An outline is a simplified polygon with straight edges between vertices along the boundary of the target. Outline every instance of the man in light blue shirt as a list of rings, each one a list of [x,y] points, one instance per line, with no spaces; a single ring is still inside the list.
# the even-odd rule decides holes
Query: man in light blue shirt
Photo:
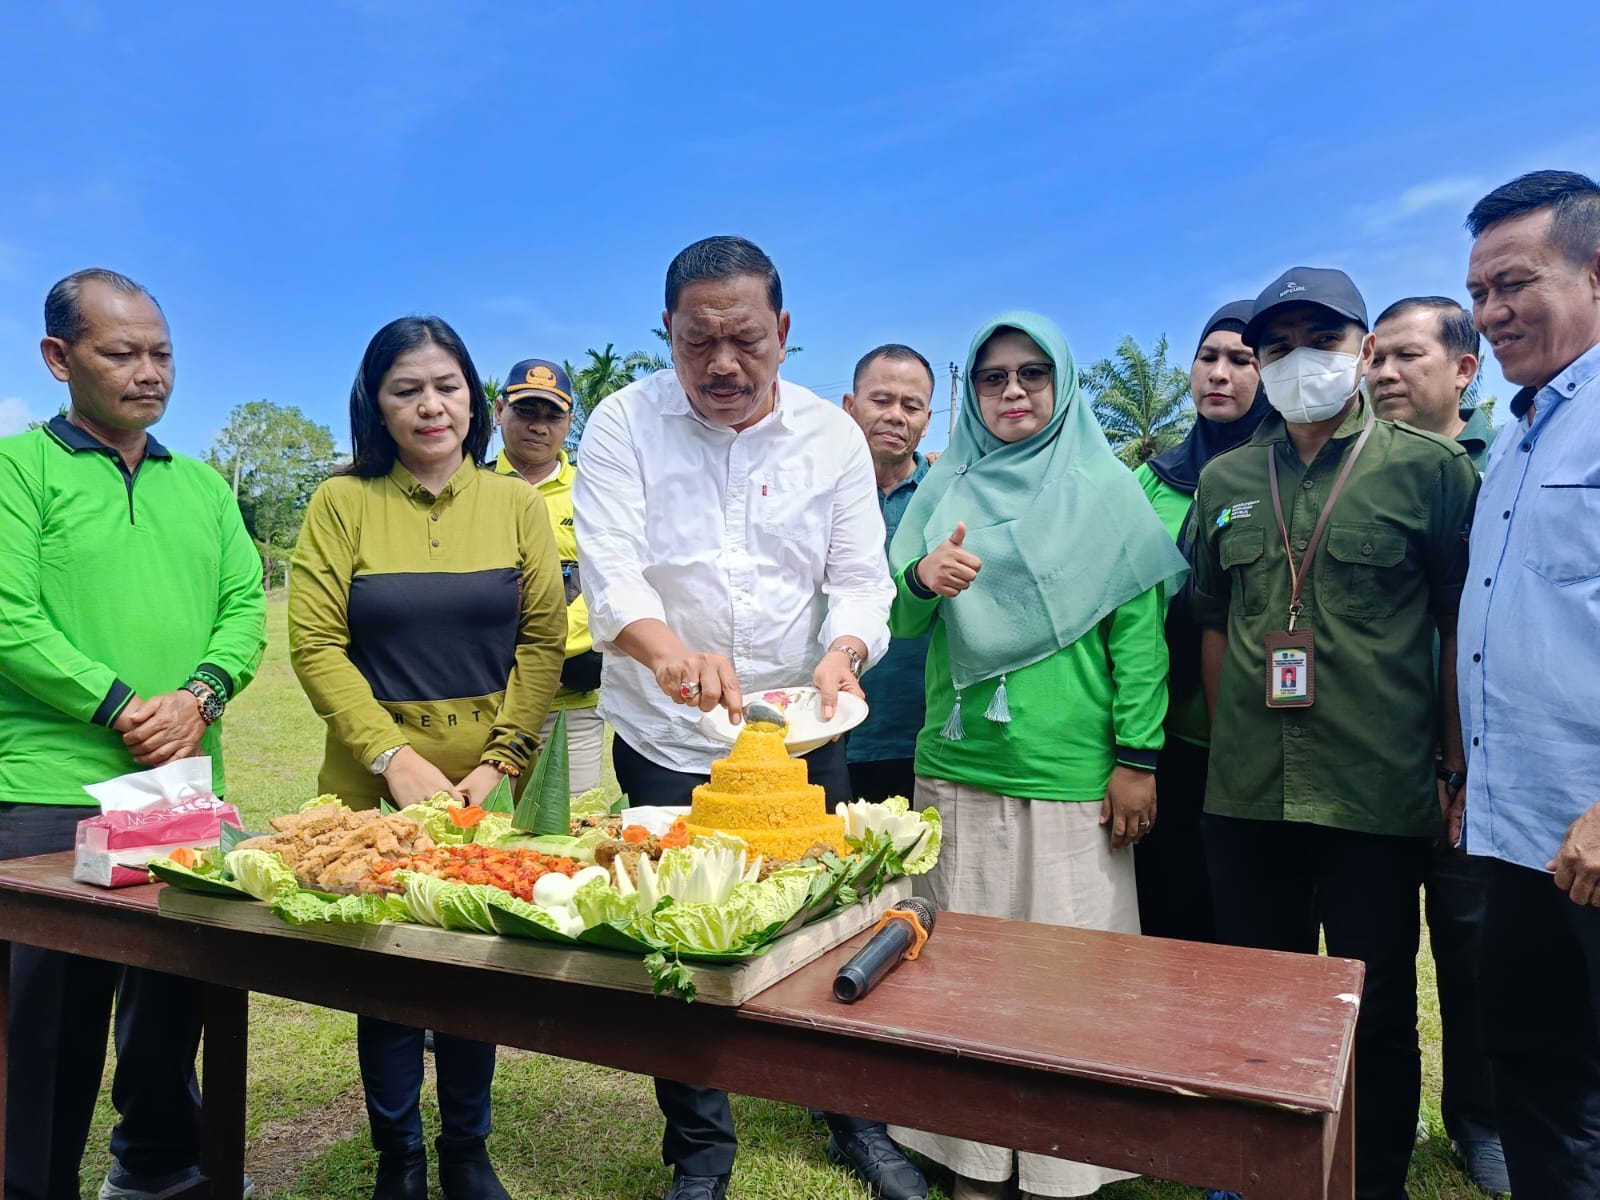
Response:
[[[886,525],[886,550],[931,461],[916,450],[929,426],[934,379],[931,365],[918,351],[902,344],[886,344],[869,351],[855,366],[851,392],[843,396],[843,407],[861,427],[873,459],[880,507]],[[852,794],[857,798],[879,802],[891,796],[912,797],[915,779],[915,741],[925,719],[925,666],[929,637],[892,640],[888,651],[870,674],[867,687],[871,708],[867,720],[848,736],[847,755]]]
[[[1467,281],[1476,325],[1493,348],[1506,379],[1523,387],[1511,403],[1514,420],[1492,447],[1470,539],[1470,569],[1458,625],[1458,678],[1468,769],[1451,817],[1458,821],[1465,796],[1464,848],[1489,860],[1481,979],[1486,1043],[1493,1061],[1497,1111],[1514,1195],[1545,1200],[1591,1200],[1600,1194],[1600,506],[1600,185],[1574,172],[1540,171],[1516,179],[1484,197],[1467,219],[1474,238]]]

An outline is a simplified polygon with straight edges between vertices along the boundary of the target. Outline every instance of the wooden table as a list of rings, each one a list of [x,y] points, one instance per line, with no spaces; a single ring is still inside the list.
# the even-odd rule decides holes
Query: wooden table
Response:
[[[204,925],[156,913],[156,887],[108,891],[71,883],[69,854],[0,862],[0,938],[160,970],[178,965],[205,985],[204,1176],[186,1197],[237,1196],[243,1169],[247,995],[252,990],[545,1053],[838,1111],[1205,1186],[1239,1190],[1256,1200],[1353,1198],[1353,1035],[1363,968],[1356,962],[1191,944],[945,913],[918,962],[902,964],[867,998],[847,1007],[830,996],[833,973],[866,938],[864,933],[737,1008],[722,1008],[330,944],[288,930],[273,935]],[[0,1018],[9,1001],[9,954],[0,954]],[[460,996],[488,994],[494,1005],[462,1005]]]

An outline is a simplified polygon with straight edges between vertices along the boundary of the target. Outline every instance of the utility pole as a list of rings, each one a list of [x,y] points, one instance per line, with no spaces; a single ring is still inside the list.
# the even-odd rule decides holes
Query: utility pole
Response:
[[[959,395],[959,388],[961,373],[959,365],[951,360],[949,367],[951,378],[951,398],[949,410],[949,433],[953,435],[958,411]]]

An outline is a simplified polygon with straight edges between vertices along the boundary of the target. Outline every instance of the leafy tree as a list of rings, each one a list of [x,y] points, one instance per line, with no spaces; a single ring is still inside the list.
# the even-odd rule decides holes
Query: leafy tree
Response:
[[[1149,354],[1130,336],[1124,338],[1111,358],[1101,360],[1083,371],[1082,380],[1098,420],[1119,457],[1133,467],[1183,440],[1195,417],[1189,404],[1190,382],[1186,369],[1168,362],[1168,340],[1163,334]]]
[[[306,417],[298,407],[284,407],[263,399],[236,406],[207,455],[207,460],[231,483],[247,527],[262,554],[265,580],[270,584],[278,572],[285,568],[312,492],[331,473],[339,458],[331,429]]]
[[[1482,412],[1486,420],[1492,425],[1494,412],[1499,398],[1493,394],[1485,397],[1478,398],[1475,407]],[[1471,403],[1467,398],[1472,390],[1470,387],[1463,395],[1463,406],[1472,407]],[[1477,380],[1474,380],[1474,388],[1477,384]]]

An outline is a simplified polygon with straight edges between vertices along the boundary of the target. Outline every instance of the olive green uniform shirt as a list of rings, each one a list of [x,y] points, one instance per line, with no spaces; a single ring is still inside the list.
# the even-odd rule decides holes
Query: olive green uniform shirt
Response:
[[[1467,535],[1479,480],[1464,449],[1439,437],[1380,419],[1331,514],[1302,593],[1303,612],[1295,628],[1315,632],[1315,702],[1310,708],[1270,709],[1266,706],[1266,634],[1287,628],[1291,582],[1285,548],[1274,515],[1268,483],[1268,453],[1276,456],[1285,519],[1298,562],[1346,456],[1367,418],[1365,396],[1308,468],[1303,464],[1278,415],[1269,416],[1249,442],[1212,460],[1202,472],[1196,498],[1194,603],[1197,622],[1228,633],[1213,729],[1206,812],[1230,817],[1296,821],[1366,833],[1434,837],[1441,832],[1434,763],[1439,715],[1433,650],[1438,626],[1452,628],[1467,570]]]
[[[1485,469],[1489,450],[1493,443],[1498,431],[1490,422],[1484,411],[1477,407],[1459,409],[1459,416],[1467,424],[1456,436],[1456,441],[1466,450],[1474,467],[1481,476]]]

